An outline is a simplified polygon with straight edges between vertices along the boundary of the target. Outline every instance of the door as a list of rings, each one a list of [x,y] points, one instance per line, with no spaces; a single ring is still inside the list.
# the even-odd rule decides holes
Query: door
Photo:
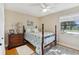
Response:
[[[5,49],[4,44],[4,8],[2,3],[0,3],[0,55],[4,55],[5,54],[5,50],[4,47]]]

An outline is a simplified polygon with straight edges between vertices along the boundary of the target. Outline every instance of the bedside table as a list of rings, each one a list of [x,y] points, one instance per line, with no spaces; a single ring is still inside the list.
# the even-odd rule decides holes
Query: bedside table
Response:
[[[8,37],[8,49],[17,47],[21,45],[25,44],[25,42],[23,34],[19,33],[21,34],[9,34]]]

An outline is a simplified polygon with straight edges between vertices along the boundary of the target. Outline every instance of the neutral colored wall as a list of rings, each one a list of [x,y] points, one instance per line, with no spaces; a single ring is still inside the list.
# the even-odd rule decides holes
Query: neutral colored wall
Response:
[[[57,25],[57,31],[58,35],[57,33],[58,37],[58,42],[64,45],[66,45],[76,49],[79,49],[79,38],[78,40],[79,36],[78,35],[74,35],[62,33],[60,30],[59,16],[60,17],[66,15],[78,13],[79,11],[79,7],[74,7],[76,8],[71,8],[71,9],[59,12],[49,15],[42,17],[39,18],[35,17],[20,13],[8,10],[5,10],[5,20],[6,18],[5,23],[5,32],[7,33],[10,28],[12,28],[12,25],[15,24],[17,23],[15,22],[19,22],[25,25],[26,25],[26,21],[29,20],[31,20],[35,22],[35,25],[36,23],[41,31],[41,24],[44,23],[45,25],[45,31],[47,31],[54,32],[54,28],[55,30],[54,25]],[[7,37],[7,36],[6,35],[6,37]]]
[[[40,18],[41,24],[44,23],[45,25],[45,30],[48,31],[53,31],[54,33],[54,25],[57,25],[57,29],[58,37],[58,42],[64,45],[68,46],[72,48],[78,49],[79,51],[79,35],[75,35],[63,33],[60,31],[60,28],[59,17],[71,14],[79,13],[79,7],[74,7],[76,8],[72,8],[64,11],[59,12],[49,15],[45,16]]]
[[[36,24],[39,28],[38,23],[39,25],[39,21],[37,17],[34,17],[29,15],[16,12],[15,11],[5,10],[5,31],[8,32],[10,28],[11,29],[14,25],[15,27],[15,24],[18,22],[22,24],[20,25],[25,25],[26,27],[27,21],[28,20],[30,20],[34,22],[34,24]]]
[[[11,28],[15,29],[15,25],[17,22],[21,23],[20,27],[21,25],[21,33],[22,31],[23,26],[22,28],[22,26],[25,25],[26,27],[27,21],[28,20],[30,20],[34,22],[34,24],[38,26],[39,28],[39,21],[37,17],[31,16],[29,15],[16,12],[15,11],[5,10],[5,31],[6,37],[6,41],[8,41],[7,38],[8,40],[8,36],[7,35],[10,29],[13,29]]]

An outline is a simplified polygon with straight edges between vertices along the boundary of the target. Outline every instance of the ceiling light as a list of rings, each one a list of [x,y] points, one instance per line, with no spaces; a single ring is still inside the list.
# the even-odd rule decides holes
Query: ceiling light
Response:
[[[41,10],[43,11],[41,12],[46,12],[50,10],[46,8]]]
[[[47,9],[44,9],[41,11],[46,12],[47,12]]]

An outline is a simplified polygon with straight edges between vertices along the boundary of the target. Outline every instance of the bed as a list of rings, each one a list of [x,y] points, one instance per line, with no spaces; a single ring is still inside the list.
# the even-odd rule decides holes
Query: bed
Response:
[[[44,32],[44,24],[42,24],[42,32],[37,31],[39,32],[35,32],[27,31],[26,29],[25,36],[24,34],[25,39],[29,42],[34,46],[35,46],[36,50],[35,48],[36,52],[37,53],[39,54],[42,55],[40,54],[44,55],[44,48],[51,44],[52,44],[53,41],[56,46],[56,40],[57,42],[56,37],[56,25],[55,28],[55,33],[48,32]]]

